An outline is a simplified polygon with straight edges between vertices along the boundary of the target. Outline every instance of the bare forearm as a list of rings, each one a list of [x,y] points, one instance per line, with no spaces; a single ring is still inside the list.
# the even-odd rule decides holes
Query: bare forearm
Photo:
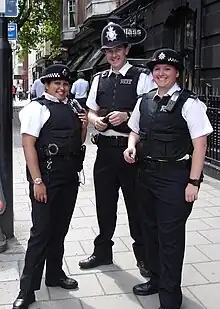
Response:
[[[96,112],[90,110],[88,114],[88,118],[90,123],[94,125],[95,125],[96,120],[99,118],[97,114],[96,113]]]
[[[207,147],[206,143],[203,144],[198,146],[194,148],[193,154],[192,157],[192,164],[190,174],[190,178],[193,179],[199,179],[201,175],[203,168],[205,157]]]
[[[29,145],[27,146],[23,146],[25,158],[29,171],[33,180],[37,178],[41,178],[41,174],[39,166],[38,158],[36,150],[34,146]]]
[[[128,148],[130,148],[135,147],[138,142],[139,142],[140,138],[138,134],[134,132],[132,132],[129,134],[128,143]]]

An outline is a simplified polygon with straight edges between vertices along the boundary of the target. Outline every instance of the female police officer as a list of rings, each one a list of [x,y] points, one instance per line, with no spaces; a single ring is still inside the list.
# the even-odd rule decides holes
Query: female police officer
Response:
[[[139,100],[131,117],[128,124],[132,130],[129,137],[128,147],[124,153],[125,160],[130,163],[134,163],[136,155],[136,145],[140,140],[138,157],[139,163],[138,189],[147,246],[148,261],[152,276],[149,282],[135,286],[133,290],[136,295],[149,295],[159,292],[161,309],[179,309],[182,303],[181,278],[185,241],[185,223],[192,210],[193,203],[198,197],[198,191],[202,176],[202,172],[206,150],[207,135],[213,131],[206,114],[206,106],[192,93],[179,87],[176,81],[182,68],[178,54],[174,50],[165,49],[156,51],[152,60],[147,65],[152,72],[154,80],[158,86],[158,90],[145,95]]]
[[[65,289],[73,289],[77,288],[78,284],[75,280],[67,277],[62,269],[62,260],[64,252],[64,238],[67,233],[74,207],[78,191],[78,172],[80,169],[80,151],[82,143],[85,139],[87,127],[87,118],[86,114],[77,115],[71,108],[67,101],[67,97],[69,93],[69,77],[70,73],[68,67],[61,65],[51,65],[46,70],[44,76],[40,79],[45,85],[46,91],[42,97],[31,102],[20,112],[22,141],[27,167],[27,173],[29,182],[30,196],[32,207],[32,218],[33,224],[26,254],[24,270],[20,282],[20,292],[16,300],[13,305],[13,309],[27,309],[29,305],[35,301],[34,291],[40,289],[42,274],[45,262],[46,260],[46,280],[45,282],[47,286],[59,286]]]

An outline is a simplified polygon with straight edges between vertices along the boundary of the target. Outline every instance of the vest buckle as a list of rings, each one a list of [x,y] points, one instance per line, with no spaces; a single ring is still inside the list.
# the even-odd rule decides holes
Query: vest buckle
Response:
[[[54,144],[49,144],[48,147],[48,152],[50,156],[57,155],[57,154],[59,150],[59,146],[58,148],[57,144],[56,144],[52,143]]]

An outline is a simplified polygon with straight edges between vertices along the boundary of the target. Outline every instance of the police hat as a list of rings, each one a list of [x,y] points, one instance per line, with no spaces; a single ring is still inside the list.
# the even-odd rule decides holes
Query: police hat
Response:
[[[110,22],[108,25],[103,28],[101,35],[101,50],[106,49],[112,48],[126,44],[128,44],[128,39],[127,41],[126,35],[122,27],[116,23]]]
[[[68,67],[64,65],[60,64],[55,64],[48,66],[45,70],[42,77],[40,79],[42,83],[48,82],[49,81],[60,80],[64,80],[69,82],[70,80],[70,71]]]
[[[158,64],[166,64],[174,66],[177,70],[183,70],[183,66],[181,62],[181,58],[180,57],[176,51],[172,49],[158,49],[153,55],[152,60],[147,63],[147,67],[151,70],[149,71],[153,71],[154,66]]]

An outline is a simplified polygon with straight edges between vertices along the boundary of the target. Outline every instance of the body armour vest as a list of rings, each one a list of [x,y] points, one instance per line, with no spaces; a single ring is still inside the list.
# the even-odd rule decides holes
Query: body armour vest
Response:
[[[105,116],[109,113],[113,111],[132,112],[136,104],[137,100],[137,86],[140,74],[142,72],[140,68],[132,67],[127,71],[125,77],[120,74],[117,75],[113,73],[108,77],[109,71],[106,71],[100,74],[99,83],[98,85],[96,101],[100,108],[99,112],[99,116]],[[109,124],[108,129],[112,129],[118,132],[127,133],[131,132],[126,122],[121,124],[121,125],[114,127]]]
[[[39,160],[43,160],[48,154],[48,146],[52,144],[56,145],[58,149],[56,156],[68,156],[75,155],[79,154],[81,146],[81,122],[68,104],[59,103],[50,101],[43,98],[44,99],[37,100],[41,105],[45,105],[50,111],[50,117],[43,126],[40,132],[40,134],[36,142],[35,146],[38,154]]]
[[[172,161],[183,158],[187,154],[192,154],[193,148],[191,139],[187,124],[185,120],[182,116],[182,107],[188,98],[197,98],[194,94],[184,89],[179,96],[172,111],[167,111],[165,107],[169,100],[164,97],[157,103],[153,100],[156,90],[144,95],[140,104],[140,147],[143,158],[150,157],[154,159]]]

